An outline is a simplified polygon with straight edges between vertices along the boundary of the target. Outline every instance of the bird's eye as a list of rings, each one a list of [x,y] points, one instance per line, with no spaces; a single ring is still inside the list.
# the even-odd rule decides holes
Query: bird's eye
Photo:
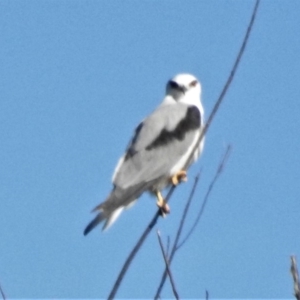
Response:
[[[197,80],[192,81],[189,85],[191,86],[189,87],[195,87],[197,84],[198,83]]]
[[[179,87],[179,85],[174,81],[170,80],[169,83],[169,85],[170,87],[175,89]]]

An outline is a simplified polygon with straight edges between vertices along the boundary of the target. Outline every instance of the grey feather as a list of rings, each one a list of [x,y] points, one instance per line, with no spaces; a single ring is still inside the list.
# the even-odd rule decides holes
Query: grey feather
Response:
[[[113,183],[114,187],[112,191],[105,201],[96,207],[93,211],[98,211],[97,216],[89,223],[84,232],[86,236],[93,228],[103,221],[105,222],[103,228],[110,226],[123,210],[124,208],[128,207],[146,191],[153,193],[159,191],[170,184],[170,178],[178,172],[187,166],[185,165],[195,146],[203,124],[203,109],[200,98],[201,94],[201,86],[197,79],[192,75],[188,74],[178,74],[166,85],[166,95],[161,105],[151,114],[139,124],[131,141],[123,157],[119,160],[113,176]],[[203,146],[203,140],[198,150],[194,152],[193,156],[194,160],[197,158]]]
[[[131,155],[126,158],[120,166],[114,178],[114,185],[126,189],[142,182],[146,183],[160,177],[168,176],[170,170],[183,155],[184,155],[194,139],[196,133],[199,128],[187,131],[182,139],[171,139],[164,143],[162,147],[149,147],[159,136],[162,131],[166,130],[170,132],[174,130],[179,123],[183,120],[187,113],[189,106],[178,102],[176,105],[163,106],[159,107],[156,111],[143,121],[143,125],[137,134],[139,134],[133,138],[133,141],[127,151],[131,151]],[[200,128],[200,119],[199,121],[199,126]]]
[[[100,211],[96,216],[87,226],[84,231],[84,235],[86,235],[99,224],[103,221],[107,221],[106,222],[103,227],[104,230],[109,222],[109,220],[113,214],[118,208],[123,207],[127,207],[136,199],[146,190],[155,182],[151,182],[145,183],[143,182],[139,184],[126,189],[115,187],[111,193],[105,201],[99,205],[94,208],[93,211]]]
[[[174,130],[178,124],[185,116],[188,109],[188,105],[180,103],[177,103],[173,105],[164,106],[160,106],[149,116],[143,121],[143,126],[139,131],[137,136],[133,138],[134,143],[128,148],[138,151],[144,149],[152,143],[160,134],[164,129],[170,131]]]

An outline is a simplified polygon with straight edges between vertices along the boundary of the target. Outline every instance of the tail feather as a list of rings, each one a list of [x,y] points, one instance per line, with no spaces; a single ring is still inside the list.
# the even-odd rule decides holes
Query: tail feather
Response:
[[[100,223],[105,219],[105,217],[103,213],[101,212],[99,213],[98,213],[94,219],[88,224],[84,231],[84,235],[86,235]]]
[[[126,190],[116,187],[111,193],[106,200],[94,208],[92,212],[98,211],[98,213],[94,219],[88,224],[84,231],[84,235],[86,235],[92,230],[100,223],[103,221],[105,221],[103,228],[103,230],[108,229],[116,220],[124,209],[125,208],[129,208],[135,201],[151,184],[151,182],[147,183],[148,184],[143,183],[126,189]]]
[[[123,206],[118,208],[114,211],[113,211],[111,215],[106,219],[105,224],[104,224],[102,229],[103,231],[108,229],[117,219],[120,215],[124,209],[124,207]]]
[[[91,231],[99,224],[103,221],[105,221],[105,222],[102,229],[103,231],[109,228],[117,219],[120,215],[124,209],[124,207],[122,206],[114,210],[111,214],[107,215],[102,212],[98,213],[94,219],[88,224],[84,231],[84,235],[86,235]]]

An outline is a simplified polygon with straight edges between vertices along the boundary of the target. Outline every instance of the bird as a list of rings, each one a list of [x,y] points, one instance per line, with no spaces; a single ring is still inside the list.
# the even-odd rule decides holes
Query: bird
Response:
[[[182,73],[175,76],[167,82],[165,96],[161,104],[137,126],[124,154],[117,163],[112,179],[113,187],[106,200],[94,208],[92,212],[97,212],[96,216],[87,226],[84,231],[85,236],[100,223],[104,221],[103,230],[108,229],[116,220],[125,208],[131,207],[144,192],[148,192],[157,198],[157,204],[163,217],[170,212],[170,208],[162,196],[161,191],[168,186],[175,185],[187,180],[187,168],[200,157],[204,144],[204,137],[199,143],[199,138],[204,126],[204,110],[201,101],[201,84],[195,76],[186,73]]]

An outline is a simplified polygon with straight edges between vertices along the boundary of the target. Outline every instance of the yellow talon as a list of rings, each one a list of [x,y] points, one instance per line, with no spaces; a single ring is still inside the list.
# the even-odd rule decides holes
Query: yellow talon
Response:
[[[162,207],[164,203],[164,199],[159,191],[156,192],[157,201],[157,205],[158,207]]]
[[[181,182],[186,182],[187,180],[187,172],[184,170],[182,170],[180,171],[171,177],[171,181],[174,186],[178,185]]]
[[[157,205],[160,209],[161,216],[164,217],[166,216],[166,214],[170,213],[170,208],[169,206],[165,201],[163,197],[159,191],[156,192],[157,201]]]

